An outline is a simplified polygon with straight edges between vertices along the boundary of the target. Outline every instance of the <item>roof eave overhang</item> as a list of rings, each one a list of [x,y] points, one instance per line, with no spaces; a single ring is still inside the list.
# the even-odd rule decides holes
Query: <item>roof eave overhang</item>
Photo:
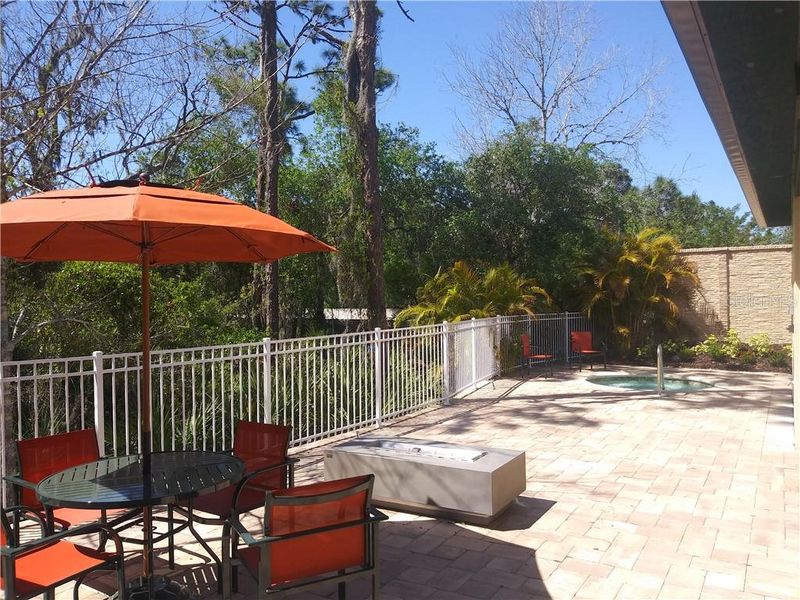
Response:
[[[708,112],[714,125],[755,220],[759,226],[765,227],[767,224],[741,141],[719,72],[716,61],[699,7],[695,2],[677,1],[663,1],[662,5],[667,15]]]

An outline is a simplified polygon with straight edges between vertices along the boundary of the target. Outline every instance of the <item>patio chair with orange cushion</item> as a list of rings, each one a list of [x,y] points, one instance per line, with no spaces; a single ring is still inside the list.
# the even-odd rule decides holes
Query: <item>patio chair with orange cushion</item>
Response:
[[[577,356],[579,368],[580,371],[584,360],[588,360],[591,370],[593,367],[593,363],[602,357],[603,364],[605,370],[607,368],[606,347],[604,342],[601,346],[601,349],[594,348],[593,344],[592,333],[589,331],[575,331],[570,333],[571,347],[570,349],[572,356]]]
[[[224,599],[229,599],[237,583],[236,566],[242,563],[257,581],[257,599],[288,595],[304,589],[323,584],[338,583],[338,600],[345,600],[347,580],[366,575],[372,576],[372,598],[379,598],[378,523],[388,518],[370,505],[374,475],[368,475],[316,483],[284,490],[266,492],[262,536],[256,538],[235,515],[228,520],[223,533],[225,570]]]
[[[543,364],[549,367],[550,376],[554,375],[552,366],[554,358],[553,354],[542,352],[540,348],[535,346],[531,346],[530,337],[526,332],[521,335],[522,353],[523,364],[530,370],[531,365],[539,364]]]
[[[46,537],[46,525],[37,513],[29,508],[16,506],[0,509],[0,584],[6,600],[21,600],[43,595],[48,600],[55,599],[55,587],[75,580],[74,598],[78,599],[78,588],[88,574],[100,570],[115,570],[120,599],[124,595],[125,583],[123,546],[118,535],[108,526],[96,523],[73,528]],[[105,552],[72,543],[65,538],[99,533],[112,540],[115,546],[114,552]],[[19,523],[21,514],[39,524],[42,537],[36,540],[20,543],[20,530],[11,527],[10,513],[14,522]],[[23,541],[30,535],[26,532]]]
[[[15,491],[17,504],[45,513],[48,533],[54,533],[56,524],[62,530],[78,524],[96,521],[116,527],[133,519],[140,511],[109,511],[94,509],[55,508],[43,506],[36,494],[36,486],[42,480],[65,469],[98,460],[100,456],[97,437],[95,429],[84,429],[65,433],[17,441],[17,451],[20,470],[18,475],[9,475],[3,478],[12,485]]]
[[[268,490],[279,489],[294,486],[294,466],[297,460],[288,458],[288,447],[292,427],[239,420],[236,426],[232,454],[245,463],[245,475],[238,485],[225,488],[219,491],[180,503],[173,509],[188,519],[188,527],[192,534],[218,566],[218,585],[221,591],[223,578],[222,561],[194,526],[195,522],[211,525],[223,525],[229,516],[263,508],[265,495]]]

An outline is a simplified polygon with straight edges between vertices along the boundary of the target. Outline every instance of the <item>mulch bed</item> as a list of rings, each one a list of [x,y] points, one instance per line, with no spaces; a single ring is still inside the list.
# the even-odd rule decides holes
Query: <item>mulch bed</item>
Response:
[[[741,371],[766,372],[774,372],[791,373],[791,366],[776,366],[769,363],[766,359],[760,358],[753,360],[730,359],[723,361],[715,360],[710,357],[705,355],[701,355],[685,361],[673,359],[669,360],[665,360],[665,364],[670,367],[702,369],[711,369]],[[652,366],[652,363],[644,361],[634,361],[634,364],[642,364]]]

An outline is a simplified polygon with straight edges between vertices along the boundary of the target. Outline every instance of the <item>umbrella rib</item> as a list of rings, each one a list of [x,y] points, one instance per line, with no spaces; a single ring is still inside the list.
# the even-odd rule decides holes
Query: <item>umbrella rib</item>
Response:
[[[123,235],[113,231],[91,223],[83,223],[86,227],[117,238],[124,241],[129,243],[137,247],[137,248],[141,248],[142,244],[134,239],[129,238]]]
[[[247,248],[262,260],[269,263],[269,259],[265,256],[252,244],[251,244],[244,238],[234,230],[226,227],[225,230],[233,236],[242,243],[246,245]]]
[[[179,238],[184,236],[193,234],[207,228],[203,226],[199,226],[192,229],[183,231],[172,236],[173,237],[168,237],[169,233],[176,231],[179,228],[175,227],[172,228],[162,236],[158,238],[151,240],[151,244],[155,245],[161,243],[172,241]]]
[[[25,256],[25,260],[30,260],[32,255],[44,244],[55,236],[66,227],[68,223],[61,223],[57,228],[42,239],[37,242]]]

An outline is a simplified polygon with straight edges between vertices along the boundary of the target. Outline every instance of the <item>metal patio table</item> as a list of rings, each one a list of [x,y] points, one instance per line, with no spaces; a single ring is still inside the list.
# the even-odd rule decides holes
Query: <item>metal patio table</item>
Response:
[[[229,454],[203,451],[154,452],[151,456],[133,455],[106,458],[64,470],[41,481],[37,487],[37,495],[44,506],[86,509],[144,508],[147,515],[153,506],[166,505],[223,489],[240,481],[244,472],[244,462]],[[187,593],[173,582],[153,576],[153,530],[146,523],[143,530],[143,576],[132,582],[128,592],[128,598],[167,598],[186,597]],[[143,484],[149,479],[149,485]]]

